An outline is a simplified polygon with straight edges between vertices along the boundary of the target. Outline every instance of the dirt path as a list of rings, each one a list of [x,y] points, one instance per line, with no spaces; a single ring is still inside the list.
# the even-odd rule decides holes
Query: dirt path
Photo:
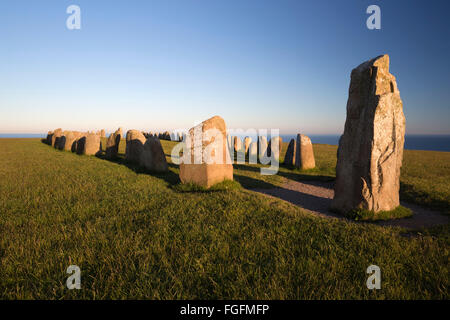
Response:
[[[284,200],[296,205],[314,214],[328,218],[335,218],[346,219],[343,217],[329,211],[332,199],[334,195],[333,182],[324,182],[310,181],[300,182],[287,179],[282,187],[270,189],[253,189],[253,191]],[[450,218],[438,212],[423,208],[419,206],[402,202],[401,204],[413,211],[413,217],[388,221],[381,221],[376,223],[385,226],[397,226],[412,230],[431,227],[438,225],[446,224],[450,222]]]

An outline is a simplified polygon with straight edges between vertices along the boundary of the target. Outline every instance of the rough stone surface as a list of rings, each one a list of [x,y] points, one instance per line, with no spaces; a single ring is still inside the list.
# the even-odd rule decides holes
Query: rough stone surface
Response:
[[[77,137],[73,143],[71,149],[72,152],[77,153],[78,153],[78,143],[82,138],[87,136],[88,133],[86,132],[78,132],[77,135]]]
[[[403,107],[395,77],[389,71],[389,55],[383,55],[362,64],[352,71],[347,106],[347,117],[343,134],[339,140],[338,157],[336,172],[335,194],[332,204],[332,208],[343,213],[358,208],[376,212],[394,210],[399,204],[399,186],[400,170],[402,165],[405,129],[405,118],[403,112]]]
[[[315,168],[315,160],[312,143],[308,136],[302,134],[298,134],[296,140],[295,163],[295,167],[302,169],[310,169]]]
[[[244,142],[245,153],[248,153],[249,147],[252,141],[251,137],[245,137]]]
[[[235,136],[233,139],[234,150],[236,153],[241,151],[242,147],[242,141],[239,137]]]
[[[264,136],[258,136],[258,156],[261,160],[261,158],[267,156],[267,151],[268,147],[267,138]]]
[[[117,131],[115,133],[116,135],[120,135],[122,139],[123,134],[123,130],[122,127],[119,127]]]
[[[71,151],[73,150],[73,146],[76,140],[80,137],[81,133],[76,131],[71,131],[66,134],[65,135],[65,139],[63,149],[66,151]]]
[[[234,150],[234,140],[232,136],[228,134],[227,137],[227,144],[229,151],[230,154],[232,154]]]
[[[47,138],[46,136],[45,142],[46,144],[51,145],[52,141],[53,131],[48,131]]]
[[[227,146],[226,129],[225,121],[218,115],[203,122],[199,125],[189,130],[189,141],[192,143],[187,143],[188,150],[184,152],[182,160],[180,164],[180,178],[183,183],[193,183],[208,188],[217,183],[227,180],[233,180],[233,168]],[[214,133],[209,136],[208,133]]]
[[[279,159],[279,156],[282,145],[282,138],[278,136],[279,137],[273,137],[269,142],[267,150],[267,156],[270,157],[271,157],[273,153],[273,159]],[[279,141],[278,142],[278,143],[275,142]]]
[[[62,136],[63,132],[61,128],[59,128],[53,131],[53,135],[51,137],[51,146],[54,147],[55,147],[55,145],[56,139]]]
[[[100,135],[98,135],[93,133],[89,133],[84,135],[77,141],[77,152],[78,154],[87,155],[100,155],[101,153],[101,142]]]
[[[249,163],[255,164],[257,163],[258,155],[258,146],[257,142],[252,142],[249,147],[248,152],[248,157]]]
[[[168,166],[164,152],[159,139],[153,137],[149,137],[145,143],[140,158],[140,166],[141,166],[150,171],[159,172],[164,172],[168,171]]]
[[[146,140],[145,136],[139,131],[137,130],[130,130],[127,132],[126,139],[126,152],[125,156],[126,160],[130,162],[139,163],[140,161],[141,155],[143,151]]]
[[[119,146],[121,139],[121,135],[119,130],[115,131],[117,132],[111,134],[108,139],[106,145],[106,151],[105,158],[109,160],[113,160],[117,158],[118,154]]]
[[[284,164],[288,166],[294,166],[295,164],[296,145],[296,139],[291,139],[286,152],[284,160]]]

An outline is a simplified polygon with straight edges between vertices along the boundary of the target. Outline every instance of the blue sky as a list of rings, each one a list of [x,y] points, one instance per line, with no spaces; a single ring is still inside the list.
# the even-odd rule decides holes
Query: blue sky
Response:
[[[450,4],[446,1],[317,0],[313,1],[288,0],[153,0],[147,1],[55,0],[30,1],[16,0],[0,2],[0,133],[40,133],[56,127],[82,130],[106,128],[109,132],[120,126],[151,131],[189,127],[214,115],[223,116],[229,128],[278,128],[282,133],[333,134],[342,132],[345,120],[346,105],[351,70],[364,61],[387,52],[391,59],[391,71],[396,77],[403,101],[408,134],[450,134],[450,30],[448,19]],[[367,30],[366,25],[366,7],[375,3],[381,7],[381,30]],[[66,8],[73,3],[81,7],[81,30],[67,30],[66,25]]]

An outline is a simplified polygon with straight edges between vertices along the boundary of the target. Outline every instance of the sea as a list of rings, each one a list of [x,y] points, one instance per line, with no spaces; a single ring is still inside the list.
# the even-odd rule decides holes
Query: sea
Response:
[[[450,153],[450,135],[405,135],[405,149],[414,150],[445,151]],[[338,145],[340,135],[308,135],[313,143],[321,144]],[[0,134],[0,138],[45,138],[47,134],[27,134]],[[294,135],[281,135],[284,142],[287,142],[296,137]]]

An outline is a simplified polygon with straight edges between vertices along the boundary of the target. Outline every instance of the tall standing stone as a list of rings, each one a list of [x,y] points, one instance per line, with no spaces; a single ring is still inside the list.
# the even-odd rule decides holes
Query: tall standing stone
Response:
[[[48,132],[45,142],[46,143],[49,145],[53,144],[52,143],[53,131],[48,131]]]
[[[352,71],[347,106],[347,117],[343,134],[339,140],[338,157],[336,172],[335,194],[331,208],[344,213],[357,208],[376,212],[392,210],[399,206],[399,186],[400,170],[402,165],[405,129],[405,121],[402,102],[395,78],[389,71],[389,55],[383,55],[363,63]]]
[[[302,134],[298,134],[296,140],[295,163],[296,167],[303,170],[315,168],[315,160],[312,143],[308,136]]]
[[[258,156],[258,147],[257,142],[252,142],[249,147],[248,152],[248,160],[250,164],[257,164]]]
[[[51,137],[52,141],[51,139],[51,146],[54,147],[55,147],[55,143],[57,138],[61,137],[63,134],[63,132],[61,128],[59,128],[53,131],[53,135]]]
[[[108,139],[106,145],[106,151],[105,158],[109,160],[113,160],[117,158],[121,139],[121,134],[120,130],[115,131],[117,132],[111,134]]]
[[[149,137],[145,143],[140,158],[140,166],[141,166],[150,171],[157,172],[164,172],[168,171],[168,166],[165,155],[160,140],[154,137]]]
[[[141,155],[143,151],[146,140],[145,136],[140,131],[136,130],[130,130],[127,132],[126,139],[126,149],[125,156],[126,160],[130,162],[139,163],[140,161]]]
[[[234,154],[234,141],[233,137],[229,134],[227,134],[227,144],[229,151],[230,155],[233,154]]]
[[[74,131],[70,131],[65,134],[65,139],[64,143],[63,148],[65,151],[72,151],[74,142],[79,138],[80,134],[79,132]]]
[[[268,147],[267,138],[264,136],[258,136],[258,155],[259,159],[260,159],[267,156]]]
[[[270,157],[271,157],[273,153],[273,158],[278,160],[279,159],[279,155],[282,147],[282,138],[278,136],[274,137],[272,137],[269,142],[267,150],[267,156]]]
[[[101,153],[101,142],[100,135],[98,135],[94,133],[90,133],[83,135],[77,142],[77,154],[84,155],[100,155]]]
[[[295,164],[296,146],[296,139],[291,139],[286,152],[284,160],[284,165],[290,166],[294,166]]]
[[[233,180],[233,167],[227,147],[226,128],[225,121],[218,115],[203,122],[199,125],[189,130],[186,145],[188,149],[184,151],[182,160],[180,164],[180,178],[183,183],[193,183],[208,188],[217,183],[227,180]]]
[[[241,151],[242,147],[242,141],[239,137],[235,136],[233,139],[234,143],[234,151],[237,153]]]
[[[244,142],[245,153],[247,154],[249,149],[249,147],[252,141],[252,138],[250,137],[245,137]]]

